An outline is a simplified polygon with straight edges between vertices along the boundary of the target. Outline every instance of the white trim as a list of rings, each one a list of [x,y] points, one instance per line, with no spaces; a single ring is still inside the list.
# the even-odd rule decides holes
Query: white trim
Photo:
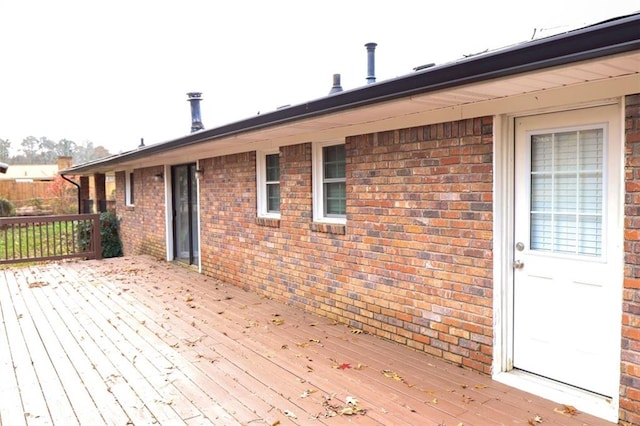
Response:
[[[199,273],[202,273],[202,240],[203,236],[201,224],[201,182],[205,179],[196,177],[196,208],[197,216],[196,225],[198,228],[198,262],[197,267]],[[201,165],[200,160],[196,160],[195,170],[203,170],[203,166]]]
[[[492,379],[504,384],[561,404],[573,406],[579,411],[595,416],[614,423],[618,423],[618,398],[610,399],[606,397],[588,392],[574,387],[540,377],[523,371],[514,370],[509,372],[494,374]]]
[[[135,177],[134,170],[125,170],[125,206],[130,207],[135,207]],[[132,190],[131,185],[131,181],[132,177],[134,184],[133,192],[134,198],[132,203],[131,201]]]
[[[323,168],[323,148],[329,146],[340,145],[344,145],[345,141],[326,141],[324,142],[314,142],[312,152],[312,177],[313,199],[313,221],[316,222],[340,224],[346,224],[346,214],[344,218],[329,217],[324,216],[324,201]]]
[[[521,371],[513,370],[513,285],[513,272],[514,220],[515,207],[514,192],[515,133],[514,128],[515,115],[510,116],[502,115],[494,117],[494,184],[493,188],[494,194],[493,220],[494,238],[493,246],[494,256],[493,274],[494,278],[493,306],[494,352],[492,364],[492,378],[497,381],[563,404],[573,405],[581,411],[614,422],[618,422],[619,400],[619,392],[614,389],[612,399]],[[616,315],[622,318],[622,298],[624,274],[624,208],[621,204],[616,211],[615,223],[609,233],[614,242],[614,253],[610,253],[612,260],[618,263],[619,276],[613,278],[620,283],[616,297],[620,302],[617,307],[610,307],[617,310]],[[620,142],[609,154],[619,159],[620,182],[624,183],[624,97],[615,100],[619,111],[617,129],[609,129],[615,137],[620,138]],[[624,203],[624,184],[618,185],[620,204]],[[518,117],[540,113],[544,111],[537,110],[529,113],[518,114]],[[620,366],[618,362],[614,376],[620,378]],[[612,105],[611,100],[598,102],[598,105]],[[616,346],[617,360],[621,355],[621,346]],[[564,110],[573,109],[568,106]],[[621,326],[617,332],[621,334]]]
[[[173,243],[171,235],[171,221],[172,217],[171,210],[172,209],[171,202],[172,190],[171,183],[170,166],[164,165],[163,168],[164,183],[165,227],[165,250],[166,248],[165,259],[169,261],[173,260]]]
[[[279,149],[274,150],[256,151],[256,181],[257,217],[281,219],[281,213],[267,212],[267,202],[266,179],[266,159],[267,155],[279,154]]]
[[[510,143],[509,135],[513,133],[513,118],[500,115],[494,117],[493,136],[494,168],[494,177],[493,192],[494,196],[493,215],[493,228],[494,232],[493,247],[494,258],[493,271],[494,283],[493,302],[494,316],[493,323],[494,335],[493,339],[494,355],[492,365],[492,370],[494,374],[512,369],[512,349],[508,336],[512,336],[512,322],[507,319],[512,318],[513,306],[513,298],[511,292],[513,276],[511,266],[513,262],[513,254],[511,248],[514,244],[513,236],[514,176],[514,144]]]

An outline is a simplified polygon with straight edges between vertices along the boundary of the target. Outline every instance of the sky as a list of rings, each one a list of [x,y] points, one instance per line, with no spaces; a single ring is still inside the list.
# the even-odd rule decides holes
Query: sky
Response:
[[[470,54],[499,48],[564,31],[640,10],[640,0],[538,0],[534,1],[492,0],[450,0],[438,2],[423,0],[177,0],[0,0],[0,139],[9,139],[15,151],[26,136],[47,137],[55,141],[65,138],[80,143],[90,141],[115,153],[136,149],[143,137],[146,145],[167,141],[189,134],[191,121],[186,92],[202,92],[202,121],[207,129],[272,111],[283,105],[296,105],[328,95],[334,74],[341,74],[342,89],[348,90],[366,85],[367,63],[366,42],[376,42],[375,73],[378,82],[413,72],[414,67],[429,63],[443,64]]]

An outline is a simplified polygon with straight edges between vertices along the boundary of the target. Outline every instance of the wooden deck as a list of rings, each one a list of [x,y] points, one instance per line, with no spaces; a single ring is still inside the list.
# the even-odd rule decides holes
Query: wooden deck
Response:
[[[479,374],[284,305],[203,276],[179,266],[155,261],[146,257],[137,257],[43,265],[0,270],[0,425],[143,425],[147,424],[284,425],[487,425],[491,424],[556,425],[610,424],[581,413],[568,414],[563,406],[508,387]]]

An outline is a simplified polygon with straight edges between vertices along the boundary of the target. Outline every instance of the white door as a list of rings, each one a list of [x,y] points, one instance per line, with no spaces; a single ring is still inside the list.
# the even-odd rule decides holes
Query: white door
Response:
[[[516,150],[515,177],[513,352],[513,367],[528,372],[606,396],[612,396],[617,393],[621,318],[622,257],[620,212],[623,205],[621,195],[623,182],[620,163],[622,158],[619,106],[608,106],[520,118],[515,121]]]

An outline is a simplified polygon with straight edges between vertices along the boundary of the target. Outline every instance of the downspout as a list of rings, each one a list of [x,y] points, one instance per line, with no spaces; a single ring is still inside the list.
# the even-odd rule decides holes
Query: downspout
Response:
[[[81,207],[81,198],[80,185],[66,177],[63,173],[59,175],[66,181],[72,184],[72,185],[76,186],[77,192],[77,194],[78,214],[82,214]]]

